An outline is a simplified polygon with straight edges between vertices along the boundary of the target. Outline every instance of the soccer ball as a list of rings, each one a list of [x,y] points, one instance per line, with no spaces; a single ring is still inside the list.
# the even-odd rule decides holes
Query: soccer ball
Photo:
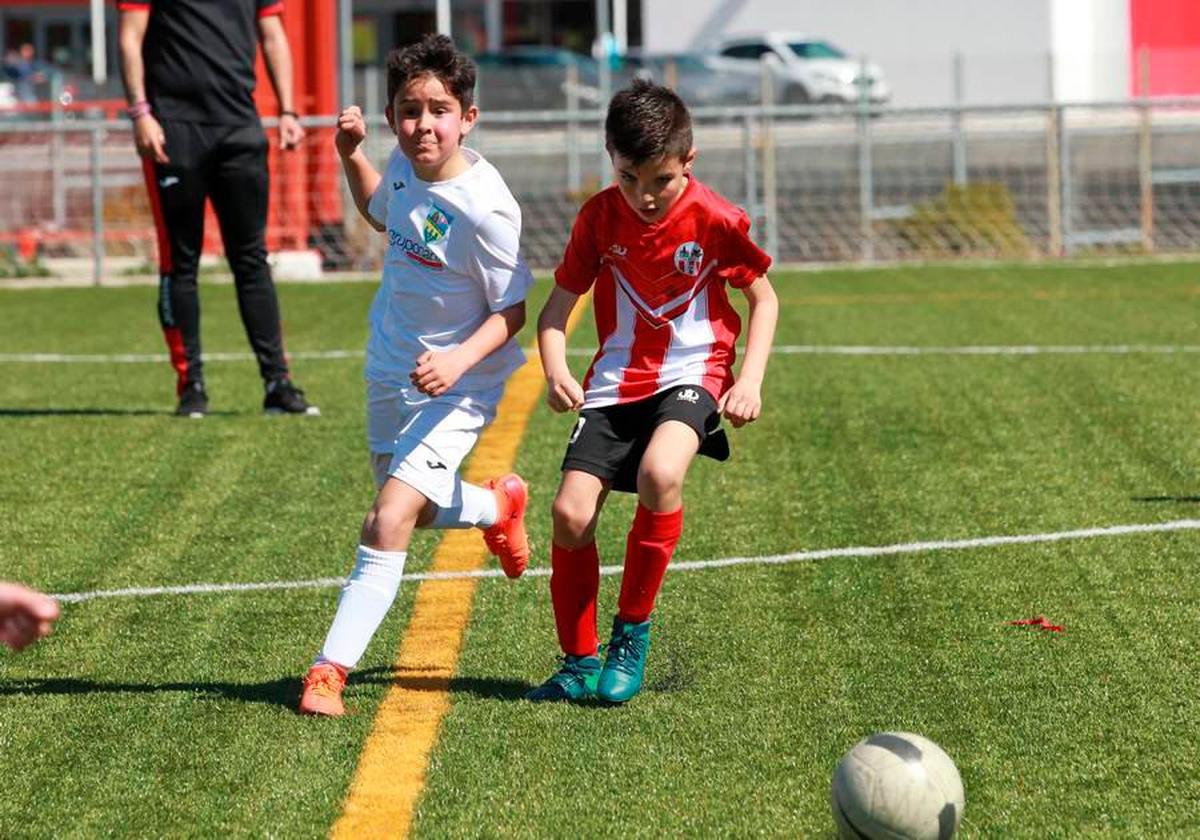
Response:
[[[903,732],[885,732],[871,735],[854,745],[842,758],[835,769],[832,782],[831,807],[841,837],[898,840],[902,838],[940,840],[951,837],[959,825],[965,804],[962,782],[955,764],[938,745],[919,735]]]

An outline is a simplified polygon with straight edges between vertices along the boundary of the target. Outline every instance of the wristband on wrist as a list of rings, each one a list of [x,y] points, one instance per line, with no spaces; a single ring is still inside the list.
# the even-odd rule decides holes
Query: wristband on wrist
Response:
[[[294,118],[298,120],[300,116],[296,111],[290,110],[280,110],[280,116],[283,117],[287,116]]]
[[[140,118],[152,113],[152,108],[149,102],[145,100],[140,100],[129,107],[126,112],[129,119],[135,121]]]

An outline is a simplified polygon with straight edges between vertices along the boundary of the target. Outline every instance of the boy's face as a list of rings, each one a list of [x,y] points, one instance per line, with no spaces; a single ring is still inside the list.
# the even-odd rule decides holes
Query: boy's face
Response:
[[[685,155],[681,157],[669,155],[635,164],[614,150],[610,153],[619,189],[626,202],[644,222],[653,223],[662,219],[686,188],[696,153],[693,148]]]
[[[473,105],[464,113],[460,102],[435,75],[424,75],[411,80],[404,88],[396,93],[394,100],[387,109],[386,115],[404,154],[411,161],[418,176],[426,180],[442,180],[443,172],[448,163],[456,159],[462,140],[469,134],[478,116],[478,110]]]

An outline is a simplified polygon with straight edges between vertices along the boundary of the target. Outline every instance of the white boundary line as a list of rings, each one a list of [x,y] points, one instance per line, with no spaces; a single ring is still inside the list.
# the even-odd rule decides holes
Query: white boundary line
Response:
[[[1163,345],[1123,344],[1119,345],[995,345],[965,346],[865,346],[843,345],[779,345],[772,348],[772,353],[798,355],[804,354],[865,356],[888,355],[969,355],[980,356],[1108,354],[1113,355],[1144,354],[1191,354],[1200,353],[1200,345]]]
[[[1200,354],[1200,345],[1172,345],[1121,344],[1117,345],[1011,345],[917,346],[895,345],[778,345],[772,348],[772,353],[778,355],[899,356],[955,355],[968,356],[1094,355],[1159,355]],[[47,353],[0,353],[0,364],[160,364],[168,361],[167,354],[69,354]],[[290,360],[329,360],[362,359],[366,354],[361,350],[330,350],[287,353]],[[247,362],[255,360],[255,355],[244,352],[204,353],[204,362]],[[574,356],[593,356],[595,348],[569,348],[568,354]]]
[[[120,364],[165,363],[170,359],[166,353],[87,354],[28,353],[0,353],[0,363],[47,364],[62,364],[115,363]],[[288,359],[352,359],[363,358],[366,354],[361,350],[332,350],[328,351],[287,352]],[[203,354],[203,361],[253,361],[257,358],[253,354],[245,352],[218,352]]]
[[[859,557],[875,557],[938,551],[952,551],[1008,545],[1045,543],[1106,537],[1191,530],[1200,530],[1200,520],[1186,519],[1158,523],[1123,525],[1045,533],[993,536],[941,541],[927,541],[877,546],[844,547],[756,557],[734,557],[701,561],[686,561],[669,564],[668,572],[679,572],[752,565],[782,565],[836,558]],[[248,583],[205,584],[101,590],[53,595],[57,600],[67,603],[77,603],[104,598],[135,598],[168,595],[334,588],[344,585],[345,578],[320,578],[306,581],[283,581]],[[457,572],[428,572],[405,575],[405,581],[503,578],[503,573],[498,568]],[[524,578],[548,577],[551,569],[540,567],[528,570]],[[620,575],[623,566],[601,566],[601,575]]]

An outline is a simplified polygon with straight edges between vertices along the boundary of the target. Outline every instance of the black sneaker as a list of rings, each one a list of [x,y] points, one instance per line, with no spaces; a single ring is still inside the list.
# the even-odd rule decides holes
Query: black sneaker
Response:
[[[208,398],[203,383],[199,382],[186,383],[180,395],[175,414],[176,416],[194,419],[202,419],[208,412]]]
[[[271,414],[291,414],[315,416],[320,414],[319,407],[309,404],[305,398],[302,390],[294,386],[289,379],[278,379],[267,383],[263,406],[266,413]]]

